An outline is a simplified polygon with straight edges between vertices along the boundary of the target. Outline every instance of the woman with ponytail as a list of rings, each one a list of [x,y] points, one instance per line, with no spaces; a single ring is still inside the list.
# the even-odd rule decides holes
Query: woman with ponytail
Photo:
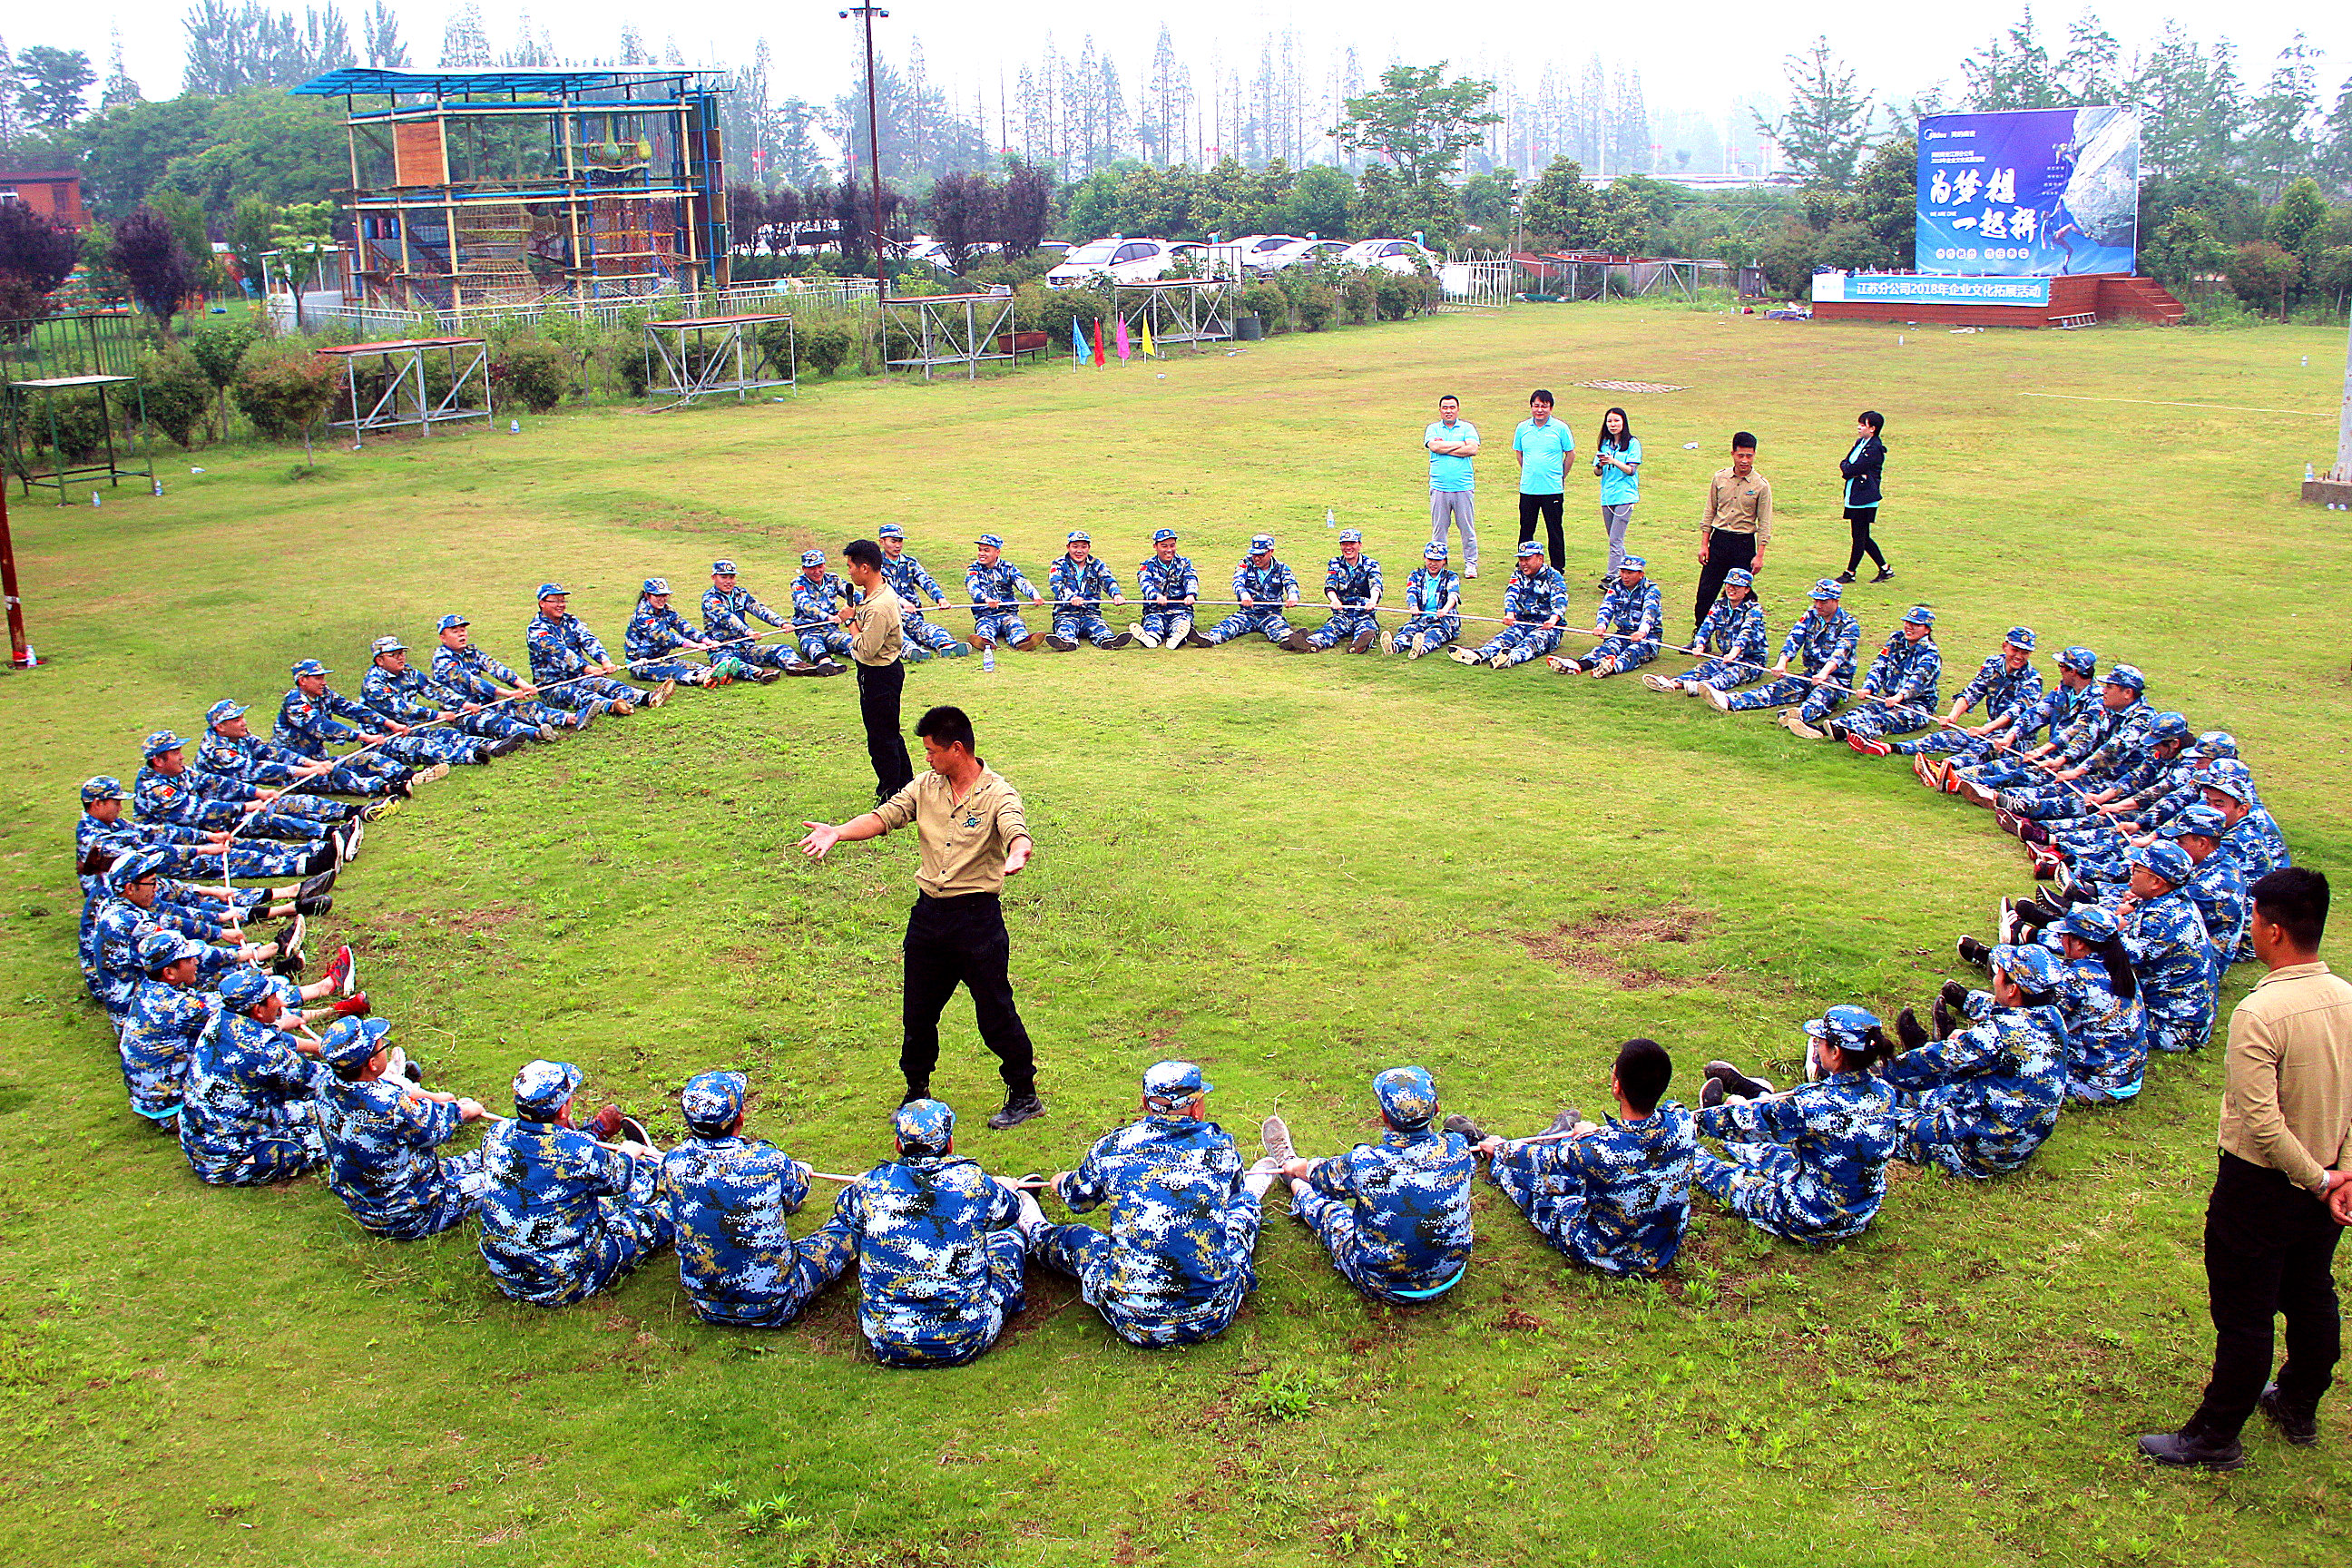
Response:
[[[1980,1180],[2021,1168],[2051,1131],[2065,1100],[2069,1056],[2056,1008],[2061,978],[2058,957],[2045,947],[2004,945],[1991,951],[1992,1006],[1988,1016],[1945,1038],[1904,1050],[1889,1062],[1885,1077],[1897,1092],[1906,1162],[1939,1165],[1957,1175]]]

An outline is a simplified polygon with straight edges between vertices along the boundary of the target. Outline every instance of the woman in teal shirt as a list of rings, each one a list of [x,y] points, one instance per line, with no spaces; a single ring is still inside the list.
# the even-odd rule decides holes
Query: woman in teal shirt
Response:
[[[1601,580],[1603,587],[1613,580],[1626,557],[1624,543],[1633,505],[1637,501],[1642,447],[1633,433],[1627,415],[1622,407],[1612,407],[1605,412],[1594,456],[1593,471],[1601,479],[1600,508],[1609,543],[1609,566]]]

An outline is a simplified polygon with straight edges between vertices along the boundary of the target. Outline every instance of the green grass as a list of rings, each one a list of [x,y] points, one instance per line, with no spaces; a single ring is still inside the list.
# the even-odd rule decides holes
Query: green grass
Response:
[[[464,1236],[403,1247],[362,1237],[320,1185],[214,1192],[127,1114],[104,1026],[79,992],[67,843],[80,777],[134,769],[137,737],[228,694],[274,703],[291,658],[320,653],[355,687],[367,639],[459,608],[509,658],[546,576],[614,643],[639,576],[688,581],[722,553],[774,600],[798,552],[900,520],[936,572],[989,529],[1036,575],[1075,523],[1126,574],[1163,521],[1216,579],[1258,528],[1311,573],[1329,505],[1401,575],[1426,534],[1418,428],[1446,390],[1485,430],[1488,566],[1471,607],[1492,613],[1511,535],[1507,437],[1530,384],[1550,384],[1582,439],[1603,405],[1627,402],[1650,455],[1633,542],[1685,605],[1697,492],[1732,427],[1757,429],[1782,511],[1765,594],[1777,634],[1810,579],[1843,563],[1832,465],[1862,405],[1889,414],[1892,586],[1849,595],[1874,639],[1921,597],[1961,675],[2017,620],[2148,669],[2153,699],[2235,732],[2302,861],[2346,864],[2347,559],[2335,519],[2291,500],[2333,421],[2023,397],[2030,391],[2329,410],[2340,336],[2323,331],[1953,334],[1776,324],[1618,304],[1293,338],[1148,369],[917,386],[842,383],[782,406],[582,416],[325,458],[298,482],[284,453],[233,458],[103,510],[13,509],[30,628],[48,666],[0,682],[0,1551],[25,1563],[2322,1563],[2346,1549],[2342,1419],[2308,1452],[2251,1430],[2252,1466],[2226,1479],[2149,1473],[2129,1440],[2187,1414],[2209,1353],[2199,1241],[2220,1063],[2165,1060],[2129,1110],[2068,1119],[2027,1173],[1981,1188],[1906,1173],[1865,1239],[1819,1254],[1769,1243],[1700,1200],[1680,1268],[1660,1283],[1611,1284],[1569,1271],[1482,1185],[1478,1259],[1452,1299],[1409,1314],[1365,1306],[1286,1218],[1260,1242],[1261,1290],[1224,1339],[1173,1354],[1127,1349],[1050,1273],[998,1350],[963,1372],[885,1374],[862,1357],[845,1290],[777,1335],[710,1331],[686,1312],[667,1258],[593,1303],[551,1314],[505,1304]],[[1799,1020],[1838,1000],[1892,1009],[1927,995],[2022,864],[1984,816],[1914,788],[1906,771],[1615,682],[1278,653],[1264,647],[965,661],[915,669],[908,696],[971,707],[990,760],[1024,788],[1042,853],[1010,898],[1017,981],[1054,1114],[1003,1136],[978,1130],[994,1080],[959,1003],[940,1080],[992,1169],[1054,1168],[1129,1112],[1140,1068],[1175,1053],[1205,1062],[1237,1133],[1279,1105],[1310,1152],[1370,1135],[1369,1074],[1402,1059],[1431,1065],[1452,1105],[1515,1130],[1602,1100],[1614,1042],[1649,1033],[1675,1051],[1685,1096],[1710,1056],[1790,1062]],[[880,1158],[895,1099],[896,958],[913,846],[845,847],[820,868],[789,852],[803,818],[849,815],[871,787],[845,682],[708,693],[448,782],[374,835],[320,935],[360,948],[377,1005],[446,1081],[494,1098],[522,1058],[563,1055],[669,1134],[683,1079],[716,1064],[752,1074],[752,1128],[829,1170]],[[1580,479],[1571,534],[1597,574],[1601,543]],[[1573,388],[1598,376],[1685,384],[1641,398]]]

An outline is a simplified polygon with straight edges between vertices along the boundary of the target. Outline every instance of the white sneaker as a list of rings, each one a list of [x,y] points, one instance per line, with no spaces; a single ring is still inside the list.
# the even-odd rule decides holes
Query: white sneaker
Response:
[[[1270,1159],[1262,1159],[1251,1167],[1244,1178],[1244,1187],[1254,1196],[1262,1201],[1278,1177],[1278,1166]]]
[[[1133,634],[1134,639],[1137,644],[1147,648],[1156,648],[1161,646],[1160,640],[1156,635],[1142,629],[1139,626]]]
[[[1643,677],[1644,685],[1653,691],[1663,693],[1681,690],[1682,683],[1659,674],[1653,673]]]
[[[1466,666],[1477,666],[1485,661],[1475,652],[1465,648],[1456,647],[1449,650],[1449,655],[1454,661]]]
[[[1470,579],[1475,579],[1478,575],[1477,566],[1474,563],[1465,565],[1465,577]]]
[[[1703,689],[1701,683],[1696,679],[1684,679],[1675,683],[1684,695],[1690,696],[1698,696]]]
[[[1424,632],[1415,633],[1412,642],[1410,657],[1416,659],[1425,656],[1430,651],[1431,644],[1430,633]]]
[[[1728,713],[1731,710],[1729,694],[1722,689],[1709,686],[1700,688],[1699,693],[1717,711]]]
[[[1548,668],[1556,673],[1562,674],[1573,673],[1580,667],[1572,661],[1555,655],[1546,657],[1545,661]]]
[[[1179,648],[1187,642],[1193,630],[1193,622],[1189,618],[1181,618],[1171,623],[1168,636],[1164,638],[1162,646],[1170,649]]]

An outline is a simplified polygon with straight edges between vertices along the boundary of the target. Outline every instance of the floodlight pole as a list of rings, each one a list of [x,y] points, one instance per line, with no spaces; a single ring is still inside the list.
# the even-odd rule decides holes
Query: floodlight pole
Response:
[[[838,13],[844,20],[854,15],[862,19],[869,117],[869,174],[873,214],[877,315],[882,310],[881,302],[887,295],[884,225],[878,153],[878,113],[874,41],[874,21],[877,16],[887,18],[889,12],[873,5],[854,6]]]

